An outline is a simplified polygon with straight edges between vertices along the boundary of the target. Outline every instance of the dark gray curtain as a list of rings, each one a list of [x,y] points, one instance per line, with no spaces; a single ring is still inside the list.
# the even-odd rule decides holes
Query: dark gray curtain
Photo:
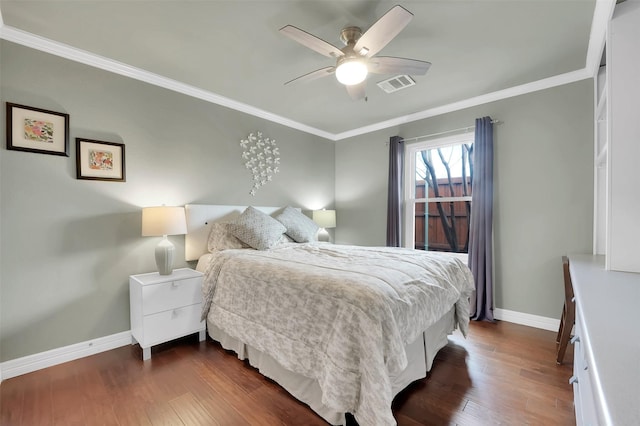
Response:
[[[400,247],[401,243],[402,224],[402,194],[404,170],[404,140],[398,136],[394,136],[390,138],[389,147],[389,170],[388,193],[387,222],[387,234],[386,245],[390,247]]]
[[[476,119],[475,127],[474,156],[474,175],[472,185],[472,198],[470,232],[470,240],[468,253],[469,265],[474,277],[476,290],[471,302],[471,319],[493,321],[493,238],[492,233],[493,211],[493,125],[490,116]]]

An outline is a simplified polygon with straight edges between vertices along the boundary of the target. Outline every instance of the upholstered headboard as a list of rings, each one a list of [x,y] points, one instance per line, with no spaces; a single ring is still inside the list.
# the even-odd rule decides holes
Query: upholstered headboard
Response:
[[[224,221],[231,221],[241,214],[247,206],[210,205],[188,204],[185,207],[187,226],[187,233],[185,237],[185,261],[191,261],[198,260],[200,256],[208,252],[207,243],[210,230],[210,225],[215,222]],[[278,211],[281,207],[253,207],[268,214]]]

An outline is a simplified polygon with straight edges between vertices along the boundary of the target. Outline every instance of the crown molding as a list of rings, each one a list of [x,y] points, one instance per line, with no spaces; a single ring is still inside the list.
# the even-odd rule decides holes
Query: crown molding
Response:
[[[64,44],[5,25],[1,25],[0,30],[0,38],[12,42],[80,63],[147,83],[183,94],[235,110],[314,135],[327,139],[334,140],[334,135],[330,133],[295,121],[229,98],[145,70]]]
[[[597,75],[602,55],[605,45],[606,35],[608,24],[612,17],[616,4],[616,0],[596,0],[589,41],[588,49],[586,59],[586,69],[590,71],[592,76]]]
[[[415,121],[440,115],[487,103],[571,83],[593,77],[597,72],[605,42],[607,26],[612,16],[616,0],[596,0],[586,60],[585,68],[452,103],[335,134],[318,129],[229,98],[123,63],[5,25],[0,14],[0,38],[12,42],[110,72],[141,81],[235,110],[332,141],[338,141]]]
[[[504,99],[538,91],[590,78],[592,78],[592,73],[585,68],[583,69],[562,74],[502,90],[497,91],[464,100],[433,108],[366,126],[341,133],[335,135],[335,140],[340,140],[380,130],[391,127],[460,110]]]

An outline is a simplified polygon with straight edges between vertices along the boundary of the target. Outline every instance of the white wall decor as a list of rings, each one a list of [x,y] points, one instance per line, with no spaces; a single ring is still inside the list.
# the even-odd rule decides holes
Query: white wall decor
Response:
[[[280,157],[279,149],[276,145],[276,141],[264,136],[262,132],[251,132],[247,138],[240,141],[240,145],[243,150],[242,154],[242,158],[245,162],[245,167],[252,173],[253,181],[253,185],[250,191],[250,195],[254,196],[259,188],[272,181],[273,175],[279,173]]]

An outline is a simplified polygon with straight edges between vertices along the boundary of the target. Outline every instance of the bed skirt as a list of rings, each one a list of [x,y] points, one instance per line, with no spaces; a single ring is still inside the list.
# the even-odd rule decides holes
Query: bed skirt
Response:
[[[287,370],[270,356],[230,336],[207,320],[207,328],[209,336],[214,340],[219,342],[223,348],[234,351],[240,360],[246,360],[263,375],[275,381],[297,399],[306,404],[315,412],[329,423],[333,425],[345,425],[345,413],[338,412],[323,404],[321,391],[317,381]],[[427,372],[430,371],[437,352],[449,343],[447,337],[455,328],[455,310],[453,307],[447,314],[421,334],[416,340],[405,348],[407,353],[408,367],[400,373],[391,377],[392,390],[394,397],[411,383],[425,377]]]

